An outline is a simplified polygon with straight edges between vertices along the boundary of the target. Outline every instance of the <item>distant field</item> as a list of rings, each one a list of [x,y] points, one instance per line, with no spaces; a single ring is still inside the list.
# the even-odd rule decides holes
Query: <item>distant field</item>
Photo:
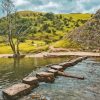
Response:
[[[48,45],[44,44],[46,43],[42,41],[38,41],[26,40],[26,41],[22,43],[21,42],[19,46],[20,48],[20,52],[23,53],[33,53],[45,51],[48,49]],[[5,43],[0,43],[0,54],[9,54],[13,53],[10,47],[7,42],[3,42]],[[1,36],[0,38],[2,38]],[[33,42],[34,42],[34,43],[33,44]]]
[[[75,13],[71,14],[61,14],[65,17],[68,18],[69,17],[73,17],[75,20],[82,19],[86,20],[91,18],[91,14],[87,13],[87,14]]]

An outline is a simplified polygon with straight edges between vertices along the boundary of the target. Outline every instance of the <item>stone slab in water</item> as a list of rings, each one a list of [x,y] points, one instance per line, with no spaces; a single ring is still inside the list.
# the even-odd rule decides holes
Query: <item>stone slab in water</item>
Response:
[[[83,60],[87,59],[87,56],[83,56],[85,57],[80,57],[75,59],[77,63],[78,62],[79,62]]]
[[[58,73],[58,70],[52,69],[48,69],[47,72],[54,73],[55,77]]]
[[[45,76],[47,77],[48,76],[53,76],[55,74],[51,73],[45,72],[41,72],[36,74],[38,76],[42,76],[40,77]]]
[[[54,69],[59,71],[63,71],[63,67],[59,65],[55,65],[51,66],[51,69]]]
[[[69,67],[73,65],[72,62],[65,62],[58,64],[63,67],[64,68],[65,68]]]
[[[85,56],[83,57],[79,57],[68,62],[64,62],[59,64],[61,66],[65,69],[66,68],[74,65],[78,63],[78,62],[82,62],[81,61],[86,59],[88,57]]]
[[[32,88],[34,88],[38,86],[39,86],[38,78],[36,77],[25,77],[22,82],[28,84],[32,86]]]
[[[84,60],[88,57],[79,57],[70,61],[72,64],[73,65],[74,65],[82,61],[83,60]]]
[[[54,77],[54,73],[44,72],[39,72],[41,73],[37,73],[36,76],[40,82],[53,82],[55,80]]]
[[[20,97],[21,96],[22,96],[31,92],[31,86],[27,84],[21,83],[17,84],[16,84],[3,90],[3,93],[4,97],[5,97],[10,100],[15,100],[15,99]]]

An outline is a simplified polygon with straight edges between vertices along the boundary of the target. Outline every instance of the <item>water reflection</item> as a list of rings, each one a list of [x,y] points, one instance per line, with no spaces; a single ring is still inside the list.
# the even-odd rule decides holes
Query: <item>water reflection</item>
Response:
[[[7,87],[7,86],[15,83],[20,81],[22,78],[26,76],[34,70],[38,69],[36,68],[44,67],[46,65],[50,64],[57,63],[67,60],[72,59],[69,57],[65,57],[63,58],[47,58],[49,59],[43,58],[32,58],[16,59],[10,59],[12,58],[8,59],[4,58],[0,58],[0,87],[2,88]]]

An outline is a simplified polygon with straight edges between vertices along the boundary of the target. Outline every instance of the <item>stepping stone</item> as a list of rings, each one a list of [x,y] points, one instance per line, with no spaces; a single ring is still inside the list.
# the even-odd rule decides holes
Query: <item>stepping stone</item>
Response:
[[[14,100],[20,97],[21,96],[22,96],[31,92],[31,86],[27,84],[21,83],[17,84],[16,84],[3,90],[4,99],[5,98],[6,98],[10,100]]]
[[[70,61],[74,64],[72,65],[74,65],[82,61],[83,60],[84,60],[88,57],[79,57],[73,60]]]
[[[73,65],[72,62],[65,62],[58,64],[64,68],[64,69]]]
[[[61,66],[65,69],[66,68],[74,65],[80,62],[85,59],[87,59],[86,55],[85,57],[79,57],[68,62],[64,62],[59,64]]]
[[[63,71],[63,67],[59,65],[55,65],[51,66],[51,69],[54,69],[59,71]]]
[[[53,82],[55,80],[54,75],[53,73],[43,72],[39,72],[41,73],[37,73],[36,76],[40,82],[48,82],[46,83],[50,82]]]
[[[22,82],[26,84],[28,84],[33,88],[37,88],[35,87],[39,86],[38,78],[36,77],[25,77]]]
[[[52,69],[48,69],[47,72],[54,73],[54,76],[57,76],[58,72],[58,70]]]

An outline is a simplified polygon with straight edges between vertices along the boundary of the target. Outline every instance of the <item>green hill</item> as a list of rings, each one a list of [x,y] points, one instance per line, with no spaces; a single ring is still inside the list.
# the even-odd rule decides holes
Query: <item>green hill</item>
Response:
[[[67,38],[68,38],[75,43],[80,44],[80,46],[82,49],[88,51],[86,50],[91,51],[100,51],[100,10],[98,10],[95,15],[82,26],[79,27],[70,32]]]
[[[36,52],[37,50],[35,46],[36,45],[38,45],[40,51],[42,48],[42,47],[46,49],[47,49],[48,45],[55,43],[55,42],[60,40],[64,38],[66,34],[70,32],[72,30],[78,27],[83,25],[83,24],[87,22],[87,20],[91,18],[91,14],[61,14],[45,13],[38,12],[26,11],[20,11],[22,12],[17,12],[18,18],[18,25],[20,26],[24,24],[28,25],[31,24],[30,30],[29,30],[25,36],[25,37],[22,38],[20,42],[21,42],[20,47],[22,52],[34,52],[33,48],[34,50],[34,47]],[[7,40],[3,39],[2,38],[6,37],[6,33],[7,33],[6,29],[5,25],[6,27],[6,22],[4,20],[6,17],[0,19],[0,32],[1,36],[0,41],[0,46],[1,44],[3,49],[3,45],[4,46],[9,48],[9,52],[11,52],[8,43],[7,45]],[[27,49],[23,50],[23,47]],[[2,51],[1,53],[3,53]],[[47,47],[44,47],[45,46]]]

